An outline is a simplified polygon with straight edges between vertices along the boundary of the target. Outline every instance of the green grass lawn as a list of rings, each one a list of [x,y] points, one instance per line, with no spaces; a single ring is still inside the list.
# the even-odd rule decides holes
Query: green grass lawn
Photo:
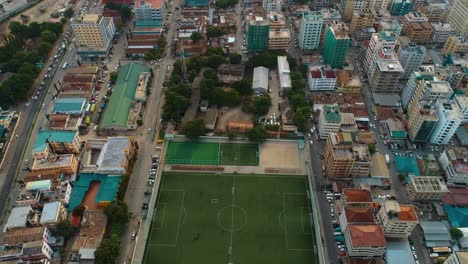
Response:
[[[220,154],[220,165],[237,165],[250,166],[254,166],[258,165],[258,144],[249,144],[227,143],[222,143],[220,149],[221,153]]]
[[[147,244],[143,264],[184,264],[201,263],[205,264],[232,263],[273,263],[318,264],[311,222],[309,214],[310,210],[306,192],[305,177],[297,176],[280,176],[229,174],[173,173],[164,173],[157,204]]]
[[[210,143],[188,142],[177,142],[171,141],[168,146],[165,161],[169,164],[191,164],[214,165],[219,165],[219,150],[220,146],[219,143]]]

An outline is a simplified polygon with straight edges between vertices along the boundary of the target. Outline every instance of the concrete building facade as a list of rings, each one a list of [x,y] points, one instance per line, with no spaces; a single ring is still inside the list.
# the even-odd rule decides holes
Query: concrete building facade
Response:
[[[255,17],[248,23],[247,34],[247,46],[248,50],[253,51],[260,51],[268,49],[269,41],[269,23],[261,17]]]
[[[159,20],[163,20],[164,18],[164,0],[144,0],[146,1],[139,0],[141,1],[136,1],[134,9],[135,17],[135,19],[140,21]]]
[[[88,14],[81,17],[72,22],[71,26],[75,35],[78,52],[79,55],[83,57],[101,57],[106,55],[110,47],[111,41],[115,33],[116,29],[112,18],[108,18],[93,14]]]
[[[420,44],[426,43],[430,41],[432,36],[433,29],[427,17],[425,17],[422,13],[416,12],[410,12],[404,16],[403,25],[403,32],[412,42]]]
[[[308,74],[308,85],[310,91],[333,91],[336,86],[336,80],[337,80],[335,71],[331,69],[326,68],[323,66],[310,66]]]
[[[461,35],[464,37],[468,37],[468,0],[455,0],[452,5],[452,7],[450,13],[448,17],[448,22],[453,26],[456,33]]]
[[[327,139],[329,134],[331,133],[335,133],[339,131],[341,123],[341,117],[339,105],[335,104],[333,105],[324,105],[322,111],[320,111],[318,129],[319,135],[321,139]]]
[[[320,38],[322,33],[323,25],[323,17],[321,13],[317,12],[303,12],[302,17],[299,34],[299,47],[303,50],[310,50],[319,48],[320,42]]]
[[[393,238],[407,238],[418,224],[419,222],[417,217],[417,213],[412,205],[399,205],[398,202],[392,201],[387,201],[382,204],[377,215],[378,222],[380,222],[383,228],[386,237]]]
[[[324,51],[323,55],[325,63],[330,65],[333,68],[342,68],[344,64],[350,44],[350,40],[348,27],[344,23],[334,23],[329,26],[325,38],[325,44]]]
[[[414,177],[410,177],[409,182],[406,187],[406,190],[410,199],[415,200],[440,200],[443,196],[449,192],[449,191],[445,183],[443,178],[439,176],[418,176]]]
[[[412,44],[407,45],[401,45],[397,51],[398,59],[400,63],[404,70],[404,74],[402,76],[403,79],[408,79],[413,72],[418,70],[422,64],[425,58],[426,54],[426,50],[424,46]]]
[[[435,105],[438,117],[438,122],[433,131],[430,140],[432,144],[438,144],[445,145],[449,143],[459,126],[463,120],[462,114],[456,102],[452,100],[446,100],[440,99],[435,102]]]

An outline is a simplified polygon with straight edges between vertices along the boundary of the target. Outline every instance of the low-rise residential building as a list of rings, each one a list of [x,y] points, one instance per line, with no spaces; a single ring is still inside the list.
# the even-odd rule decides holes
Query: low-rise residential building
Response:
[[[20,189],[17,197],[14,202],[14,206],[30,206],[35,209],[43,207],[45,203],[52,201],[57,201],[64,204],[68,204],[70,199],[72,188],[69,182],[65,181],[60,182],[59,183],[60,179],[45,179],[33,181],[28,181],[31,179],[29,174],[27,179],[26,185]],[[50,174],[48,175],[38,175],[42,178],[49,178]]]
[[[252,84],[252,88],[256,94],[265,94],[268,92],[269,84],[269,69],[265,67],[261,66],[259,67],[254,68],[254,74]]]
[[[346,246],[348,255],[352,257],[354,256],[373,257],[379,257],[384,255],[386,251],[386,242],[385,238],[384,233],[381,226],[377,224],[368,224],[364,225],[354,224],[353,225],[349,225],[345,233],[344,232]]]
[[[81,172],[118,175],[122,175],[125,174],[130,175],[130,170],[133,165],[134,159],[138,151],[138,144],[133,138],[127,137],[110,137],[106,139],[87,139],[85,147],[85,151],[81,160]]]
[[[37,135],[36,141],[33,147],[32,153],[34,157],[39,158],[43,158],[48,156],[52,154],[78,154],[81,149],[81,142],[77,132],[75,131],[62,131],[44,130],[40,130]]]
[[[406,187],[406,190],[410,199],[415,200],[440,200],[447,192],[448,194],[448,189],[445,183],[443,178],[439,176],[417,176],[413,177],[409,177],[409,182]]]
[[[371,156],[371,167],[370,176],[374,178],[390,178],[391,175],[389,170],[385,159],[384,154],[378,153],[376,153]]]
[[[371,193],[369,190],[363,189],[350,188],[346,188],[342,190],[342,194],[340,199],[340,203],[342,207],[343,208],[347,207],[354,208],[366,208],[373,207],[374,205]]]
[[[312,91],[334,91],[336,84],[336,76],[335,71],[325,66],[309,66],[308,78],[309,90]]]
[[[361,81],[359,77],[360,76],[354,75],[352,71],[342,70],[337,70],[336,72],[335,70],[336,78],[336,86],[338,91],[346,93],[359,93],[361,88]]]
[[[411,12],[406,14],[404,18],[403,25],[403,32],[411,41],[419,44],[422,43],[426,43],[430,41],[432,34],[433,29],[431,25],[428,21],[430,21],[424,15],[418,12]]]
[[[394,201],[385,201],[382,205],[377,215],[378,220],[381,224],[383,228],[386,237],[397,238],[407,238],[419,222],[417,216],[415,209],[412,205],[400,205]]]
[[[4,234],[2,242],[3,245],[16,245],[29,242],[41,240],[50,241],[54,241],[52,235],[47,227],[23,227],[25,228],[20,228],[7,230]]]
[[[467,161],[468,153],[468,149],[465,147],[447,147],[444,151],[439,158],[439,162],[442,168],[445,172],[445,175],[447,179],[447,183],[451,185],[468,185],[468,159]]]
[[[269,33],[269,39],[268,46],[269,44],[269,49],[276,50],[288,50],[291,42],[290,35],[290,33],[288,29],[279,29],[281,30],[276,30],[274,31],[270,30]]]
[[[71,175],[72,174],[76,174],[78,170],[78,160],[74,154],[68,154],[58,155],[54,154],[46,157],[34,158],[33,164],[30,171],[41,174],[62,173]]]
[[[341,117],[339,105],[335,104],[333,105],[323,105],[323,107],[319,115],[318,131],[321,139],[327,139],[329,134],[331,133],[335,133],[339,131],[341,123]]]
[[[42,211],[41,214],[40,224],[44,226],[47,226],[54,225],[61,221],[67,217],[67,211],[63,204],[62,203],[58,201],[53,201],[55,202],[45,203]]]
[[[461,35],[451,35],[446,39],[443,49],[442,47],[442,51],[445,55],[459,53],[464,53],[468,52],[468,39],[467,39]]]

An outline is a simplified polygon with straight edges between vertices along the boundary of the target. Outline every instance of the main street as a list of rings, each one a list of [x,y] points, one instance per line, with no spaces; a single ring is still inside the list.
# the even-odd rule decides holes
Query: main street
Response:
[[[52,104],[52,99],[50,95],[56,92],[52,84],[63,78],[63,72],[61,69],[62,61],[68,61],[72,55],[65,52],[65,57],[60,56],[57,63],[53,67],[53,62],[49,60],[45,62],[45,66],[37,78],[33,87],[33,94],[39,91],[37,100],[30,99],[26,102],[10,109],[21,112],[21,118],[19,121],[17,129],[17,137],[14,136],[10,147],[10,151],[7,156],[3,166],[0,171],[0,215],[3,223],[5,210],[15,198],[17,194],[18,187],[16,182],[14,182],[21,170],[26,168],[24,163],[24,154],[32,153],[25,150],[27,145],[34,141],[37,128],[34,124],[41,123],[44,117],[45,109],[41,109],[44,104],[48,109]],[[56,42],[56,44],[50,53],[52,58],[58,52],[65,34],[62,34]],[[71,25],[65,24],[63,32],[67,32]],[[83,4],[83,0],[81,0],[74,5],[78,8]],[[45,89],[37,90],[43,80]],[[52,76],[48,78],[43,78],[46,74]],[[50,66],[52,68],[50,72],[47,71]]]

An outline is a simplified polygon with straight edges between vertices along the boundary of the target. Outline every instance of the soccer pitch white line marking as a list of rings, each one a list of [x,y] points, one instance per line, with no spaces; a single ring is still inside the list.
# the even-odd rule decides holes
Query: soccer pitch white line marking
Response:
[[[301,222],[303,233],[307,235],[311,235],[313,233],[309,232],[305,232],[304,217],[304,216],[303,212],[305,208],[306,212],[308,212],[308,211],[307,207],[301,207],[300,211],[301,217]]]
[[[167,208],[167,203],[160,203],[158,207],[158,209],[162,205],[164,205],[162,213],[162,217],[161,226],[159,227],[151,228],[153,229],[157,229],[155,230],[162,229],[164,227],[165,219],[166,212]],[[158,211],[160,210],[156,210],[155,211],[155,212]],[[158,217],[157,215],[156,217]]]
[[[182,213],[183,213],[185,209],[184,208],[185,191],[184,189],[183,193],[181,205],[179,216],[177,228],[176,239],[175,244],[177,245],[179,233],[180,233],[180,227],[182,220]]]
[[[233,231],[234,220],[234,216],[235,198],[235,185],[236,175],[234,175],[233,181],[233,185],[231,190],[232,194],[232,204],[231,215],[231,219],[230,244],[228,251],[229,257],[229,263],[232,263],[232,259],[233,243],[233,235],[234,229]]]
[[[284,215],[283,213],[284,222],[285,236],[286,246],[286,250],[297,251],[313,251],[313,249],[307,249],[293,248],[289,248],[288,241],[288,236],[286,220],[286,211],[285,198],[285,194],[288,195],[306,195],[306,193],[294,193],[284,192],[282,193],[283,201],[283,207]],[[305,207],[301,207],[300,213],[302,226],[303,232],[304,232],[303,219],[302,214],[302,208],[304,208]],[[304,233],[305,236],[306,234]]]
[[[286,213],[285,198],[284,193],[285,195],[284,191],[282,194],[283,204],[283,219],[285,235],[285,242],[286,250],[288,250],[288,239],[287,241],[288,234],[286,226]]]

